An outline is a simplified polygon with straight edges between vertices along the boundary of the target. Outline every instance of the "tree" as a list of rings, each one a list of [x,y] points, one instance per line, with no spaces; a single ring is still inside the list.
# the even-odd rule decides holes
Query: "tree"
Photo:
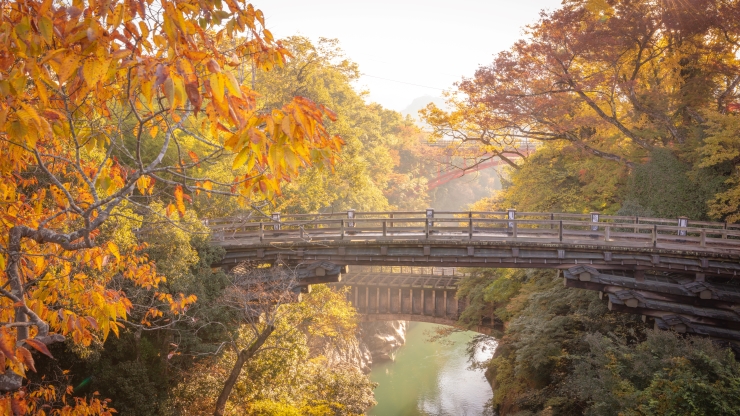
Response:
[[[566,2],[560,9],[542,16],[541,20],[527,29],[528,40],[519,40],[509,51],[500,52],[492,64],[478,69],[473,78],[463,80],[457,85],[459,94],[452,96],[453,112],[444,113],[432,105],[425,111],[426,119],[438,132],[480,143],[495,152],[517,140],[554,141],[568,142],[597,157],[605,158],[629,166],[655,146],[687,146],[694,138],[696,126],[705,122],[701,112],[705,109],[722,112],[736,99],[740,80],[739,61],[735,54],[740,34],[735,18],[740,11],[737,3],[732,1],[698,0],[683,2],[617,1],[578,0]]]
[[[188,0],[123,2],[76,1],[67,6],[50,1],[5,1],[0,7],[0,166],[1,233],[0,346],[8,369],[1,388],[12,393],[0,401],[3,406],[42,401],[43,397],[19,392],[26,369],[35,367],[27,346],[48,354],[46,345],[68,335],[76,343],[88,345],[94,337],[106,338],[110,331],[116,332],[132,306],[122,291],[107,287],[113,276],[122,276],[140,286],[155,289],[162,280],[137,244],[124,251],[113,240],[101,238],[101,227],[125,207],[145,210],[154,190],[170,194],[166,213],[185,215],[185,202],[198,192],[240,197],[245,206],[279,195],[281,181],[295,177],[303,166],[334,163],[343,141],[327,132],[324,121],[335,117],[329,109],[299,96],[272,111],[257,111],[255,91],[237,81],[232,71],[245,59],[266,71],[283,64],[289,53],[264,27],[263,13],[240,1],[199,2]],[[233,158],[229,180],[221,181],[198,175],[200,167],[224,158]],[[163,297],[175,313],[182,312],[194,301],[191,297]]]
[[[346,351],[356,346],[356,312],[346,299],[346,292],[315,284],[310,291],[299,282],[298,275],[301,271],[282,265],[268,268],[243,264],[235,268],[229,276],[230,283],[217,303],[233,311],[231,321],[221,321],[222,325],[237,329],[232,337],[220,345],[219,353],[194,364],[193,377],[186,377],[174,391],[172,405],[184,414],[202,414],[210,411],[218,415],[235,413],[262,414],[268,409],[284,408],[295,408],[306,414],[360,414],[375,403],[372,398],[372,383],[354,366],[334,360],[333,356],[346,355]]]
[[[393,206],[403,206],[412,209],[421,209],[427,206],[426,201],[425,171],[420,168],[426,155],[413,152],[421,140],[420,133],[411,120],[404,119],[398,112],[386,109],[376,103],[367,103],[364,93],[356,91],[352,83],[359,79],[360,73],[358,66],[344,55],[337,39],[322,39],[314,43],[303,37],[290,37],[285,42],[285,46],[295,58],[279,69],[268,73],[257,74],[254,79],[255,88],[263,97],[257,104],[270,107],[296,94],[304,95],[315,102],[324,104],[337,113],[337,120],[328,127],[331,133],[340,135],[346,143],[340,159],[330,171],[319,166],[312,168],[285,187],[283,196],[277,199],[276,209],[285,212],[311,213],[323,210],[343,210],[352,209],[373,211],[389,209]]]
[[[223,416],[229,396],[237,381],[244,365],[248,362],[258,353],[272,333],[275,331],[281,305],[295,302],[299,300],[301,288],[298,284],[298,280],[294,272],[286,267],[277,266],[268,268],[258,268],[250,270],[243,265],[241,270],[235,271],[233,282],[226,292],[224,301],[233,308],[238,310],[251,335],[246,337],[246,343],[239,346],[236,340],[231,343],[236,353],[236,359],[231,370],[215,403],[215,416]]]
[[[491,64],[479,68],[473,77],[463,79],[449,96],[450,111],[443,111],[431,105],[424,112],[425,119],[433,127],[438,138],[456,138],[452,143],[477,161],[497,156],[518,144],[536,142],[545,154],[511,162],[513,187],[509,194],[517,198],[577,211],[616,211],[622,197],[636,204],[641,195],[632,195],[624,176],[638,171],[660,172],[660,157],[669,151],[676,160],[677,183],[690,188],[701,188],[698,214],[695,206],[681,208],[679,215],[737,219],[737,164],[734,121],[740,89],[740,61],[737,54],[740,37],[740,5],[737,1],[703,0],[680,2],[574,0],[565,2],[559,10],[542,14],[540,20],[526,29],[527,38],[517,42],[510,50],[499,53]],[[582,184],[600,163],[608,169],[588,187]],[[681,203],[667,189],[651,199]],[[566,191],[576,191],[592,201],[581,203],[561,191],[565,185]],[[529,163],[528,173],[515,173]],[[556,181],[541,180],[533,182],[552,174]],[[519,209],[540,209],[522,204]],[[641,170],[638,165],[653,164]]]

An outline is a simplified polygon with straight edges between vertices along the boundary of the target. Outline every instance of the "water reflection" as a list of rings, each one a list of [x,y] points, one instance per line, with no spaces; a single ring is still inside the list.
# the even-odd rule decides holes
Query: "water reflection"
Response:
[[[484,405],[492,396],[491,388],[480,371],[469,370],[465,348],[467,343],[475,334],[471,332],[459,333],[450,337],[452,345],[427,342],[425,333],[438,326],[434,324],[422,323],[411,323],[408,330],[406,344],[396,352],[395,361],[375,364],[369,377],[380,385],[374,390],[378,404],[367,413],[374,416],[455,415],[481,415]],[[491,351],[477,353],[478,360],[490,357]]]

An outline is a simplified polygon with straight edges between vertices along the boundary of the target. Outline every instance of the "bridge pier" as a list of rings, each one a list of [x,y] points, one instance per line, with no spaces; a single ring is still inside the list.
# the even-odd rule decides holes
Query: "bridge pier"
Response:
[[[347,294],[348,298],[354,299],[353,304],[362,321],[402,320],[434,323],[455,326],[466,301],[456,299],[457,283],[462,276],[452,268],[369,267],[365,266],[352,267],[353,273],[348,273],[338,285],[351,287]],[[489,335],[493,329],[493,319],[483,318],[475,331]]]

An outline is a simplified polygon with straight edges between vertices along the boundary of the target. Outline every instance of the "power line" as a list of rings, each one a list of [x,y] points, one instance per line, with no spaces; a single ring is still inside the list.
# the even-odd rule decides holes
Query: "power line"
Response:
[[[445,89],[423,85],[396,80],[387,78],[379,77],[363,73],[361,73],[361,76],[365,76],[367,77],[399,83],[409,85],[426,88],[438,90],[443,91],[445,91]]]

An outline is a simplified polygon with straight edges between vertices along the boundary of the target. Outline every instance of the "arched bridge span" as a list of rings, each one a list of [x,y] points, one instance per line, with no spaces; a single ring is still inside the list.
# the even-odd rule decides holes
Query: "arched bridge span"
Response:
[[[740,270],[740,224],[691,221],[685,218],[668,219],[580,214],[493,212],[427,212],[350,212],[315,215],[274,215],[273,220],[263,221],[250,218],[231,218],[210,220],[214,242],[227,250],[221,265],[226,266],[244,261],[269,263],[280,260],[291,265],[315,261],[328,261],[343,265],[390,265],[409,266],[564,269],[585,264],[597,269],[614,270],[653,270],[692,273],[698,276],[736,276]]]
[[[283,262],[305,267],[302,284],[336,282],[354,287],[350,299],[366,320],[414,320],[454,324],[463,308],[455,297],[458,279],[422,272],[397,274],[374,271],[340,275],[341,266],[399,266],[419,269],[445,267],[517,268],[563,269],[565,286],[599,291],[611,310],[635,313],[654,321],[656,327],[711,336],[735,342],[740,341],[740,287],[737,276],[740,269],[740,224],[692,221],[686,218],[668,219],[581,214],[495,212],[427,212],[340,213],[315,215],[274,216],[270,221],[237,218],[210,220],[214,241],[227,251],[221,265],[227,267],[246,261],[261,263]],[[480,332],[490,331],[494,322],[483,316]]]

